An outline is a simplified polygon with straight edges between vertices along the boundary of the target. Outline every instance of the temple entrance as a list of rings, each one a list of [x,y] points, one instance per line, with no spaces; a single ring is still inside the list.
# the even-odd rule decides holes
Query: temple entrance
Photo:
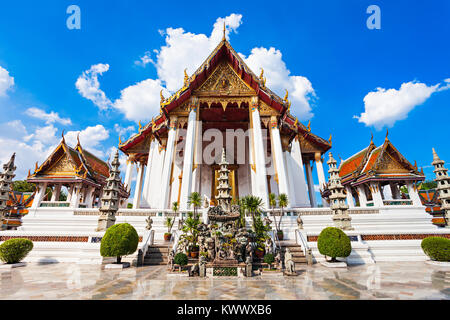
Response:
[[[238,171],[239,165],[229,165],[228,168],[230,170],[229,177],[229,184],[232,189],[230,193],[232,197],[232,201],[239,200],[238,179]],[[219,182],[218,180],[219,176],[219,172],[220,166],[218,165],[211,165],[212,176],[211,185],[212,186],[211,191],[211,202],[217,205],[216,198],[218,194],[217,187]]]

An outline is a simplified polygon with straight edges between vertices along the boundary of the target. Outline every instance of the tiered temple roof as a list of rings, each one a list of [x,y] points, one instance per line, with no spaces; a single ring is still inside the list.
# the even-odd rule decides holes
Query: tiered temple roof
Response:
[[[423,172],[419,172],[416,164],[412,165],[393,145],[386,136],[383,145],[376,147],[372,140],[367,148],[364,149],[342,162],[339,168],[339,174],[342,179],[342,185],[350,184],[357,185],[368,181],[403,180],[421,181],[425,179]]]
[[[149,137],[154,137],[160,141],[161,137],[167,132],[169,124],[169,117],[174,110],[182,106],[188,102],[191,96],[197,94],[198,90],[216,71],[221,65],[225,61],[239,79],[244,82],[253,95],[257,95],[260,101],[279,114],[281,121],[281,128],[291,139],[298,135],[302,148],[312,153],[317,152],[323,153],[331,148],[331,139],[328,141],[319,137],[311,132],[310,125],[306,126],[300,123],[297,118],[290,114],[290,103],[287,99],[287,95],[284,100],[265,86],[265,79],[262,72],[259,77],[253,73],[224,37],[217,47],[215,48],[205,61],[189,78],[185,72],[185,78],[183,86],[170,97],[166,99],[161,94],[160,114],[153,118],[150,122],[143,126],[139,123],[139,131],[124,142],[121,141],[119,136],[119,149],[129,155],[133,154],[136,158],[145,157],[148,151]],[[138,159],[143,161],[146,159]]]

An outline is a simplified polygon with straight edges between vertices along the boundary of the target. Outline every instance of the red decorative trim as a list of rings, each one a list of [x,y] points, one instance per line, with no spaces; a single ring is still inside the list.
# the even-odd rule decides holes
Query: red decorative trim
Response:
[[[29,239],[29,240],[37,242],[88,242],[89,237],[85,236],[0,236],[0,241],[5,241],[10,239],[21,238]]]
[[[362,240],[368,241],[379,240],[421,240],[425,238],[433,236],[436,237],[441,237],[450,239],[450,234],[383,234],[385,235],[382,234],[378,235],[361,235]],[[318,238],[318,236],[308,236],[307,239],[308,242],[317,242]]]

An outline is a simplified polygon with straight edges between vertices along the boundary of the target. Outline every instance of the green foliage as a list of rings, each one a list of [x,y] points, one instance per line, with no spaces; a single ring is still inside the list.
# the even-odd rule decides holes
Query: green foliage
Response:
[[[164,220],[164,224],[168,229],[167,233],[170,234],[174,223],[175,221],[175,219],[170,217],[166,217],[165,222]]]
[[[274,255],[272,254],[266,254],[264,257],[264,262],[270,265],[275,262]]]
[[[318,248],[320,253],[324,255],[332,258],[332,261],[336,261],[336,257],[348,257],[350,254],[352,249],[351,246],[351,242],[348,236],[341,230],[337,228],[333,227],[327,227],[321,231],[318,240]]]
[[[428,180],[430,181],[424,181],[420,186],[420,190],[426,190],[435,189],[437,188],[437,184],[436,181],[432,180]]]
[[[253,228],[256,233],[256,227],[255,222],[256,224],[256,218],[260,216],[261,214],[261,209],[263,205],[262,199],[258,197],[252,195],[248,195],[244,197],[243,196],[242,201],[243,209],[251,214],[253,223]]]
[[[101,241],[100,252],[101,256],[106,257],[117,257],[117,263],[120,263],[122,256],[131,254],[135,252],[137,248],[139,240],[139,237],[134,227],[127,223],[120,223],[112,226],[107,229]]]
[[[22,180],[16,180],[15,182],[14,180],[12,187],[13,191],[22,192],[33,192],[36,188],[37,187],[33,184],[26,182],[28,181]]]
[[[191,204],[194,208],[194,217],[197,217],[197,209],[202,206],[201,205],[202,199],[200,193],[197,192],[193,192],[189,195],[188,200],[188,205],[191,206]]]
[[[6,241],[0,245],[0,259],[4,262],[8,264],[18,263],[19,262],[26,257],[26,256],[33,248],[33,242],[28,239],[20,238],[11,239]]]
[[[133,204],[132,203],[128,203],[127,206],[128,210],[129,209],[133,208]]]
[[[188,261],[188,258],[186,254],[179,252],[181,253],[177,253],[174,258],[174,263],[178,265],[183,266],[187,265]]]
[[[421,241],[421,246],[425,254],[433,260],[438,261],[450,262],[450,240],[442,237],[427,237]]]
[[[281,209],[281,213],[280,218],[278,224],[277,231],[280,231],[281,226],[281,222],[284,214],[283,211],[284,208],[288,206],[289,202],[288,197],[285,193],[281,193],[278,197],[278,202],[279,206]]]
[[[277,206],[276,195],[274,193],[270,193],[269,196],[269,204],[272,209]]]
[[[179,203],[176,201],[172,203],[172,210],[176,213],[178,212],[179,208]]]
[[[194,216],[192,212],[188,212],[188,216],[184,223],[182,231],[188,235],[187,237],[186,237],[191,244],[191,246],[196,246],[197,244],[198,232],[198,226],[200,223],[200,217],[196,216]]]

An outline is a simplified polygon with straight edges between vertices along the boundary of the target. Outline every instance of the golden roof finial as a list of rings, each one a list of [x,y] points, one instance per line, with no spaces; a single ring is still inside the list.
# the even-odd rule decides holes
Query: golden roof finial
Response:
[[[386,135],[385,140],[388,140],[388,136],[389,132],[387,128],[386,131]]]
[[[35,167],[35,173],[38,169],[38,163],[36,160]]]
[[[142,126],[140,119],[139,122],[139,132],[141,132]]]
[[[310,119],[307,126],[308,132],[312,131],[311,130],[311,123]]]
[[[288,96],[289,94],[287,89],[285,89],[286,91],[285,97],[284,97],[283,101],[287,102]]]
[[[165,100],[165,98],[163,94],[163,89],[161,89],[160,94],[160,99],[161,101],[159,102],[163,103]]]
[[[298,122],[298,118],[296,116],[294,124],[295,128],[296,127]]]
[[[64,130],[63,128],[62,133],[62,140],[65,144]]]
[[[28,177],[32,176],[31,175],[30,168],[28,172]]]
[[[122,144],[121,137],[119,134],[119,145],[121,145]]]
[[[370,142],[372,145],[373,141],[373,133],[371,130],[371,142]]]
[[[331,133],[328,141],[330,144],[331,146],[332,144],[332,135]]]
[[[223,26],[223,36],[222,40],[225,41],[226,41],[226,24],[224,19]]]
[[[77,137],[77,145],[80,145],[81,146],[79,138],[80,132],[78,132]]]
[[[261,67],[261,72],[259,77],[262,81],[264,73],[264,69],[262,68]]]

